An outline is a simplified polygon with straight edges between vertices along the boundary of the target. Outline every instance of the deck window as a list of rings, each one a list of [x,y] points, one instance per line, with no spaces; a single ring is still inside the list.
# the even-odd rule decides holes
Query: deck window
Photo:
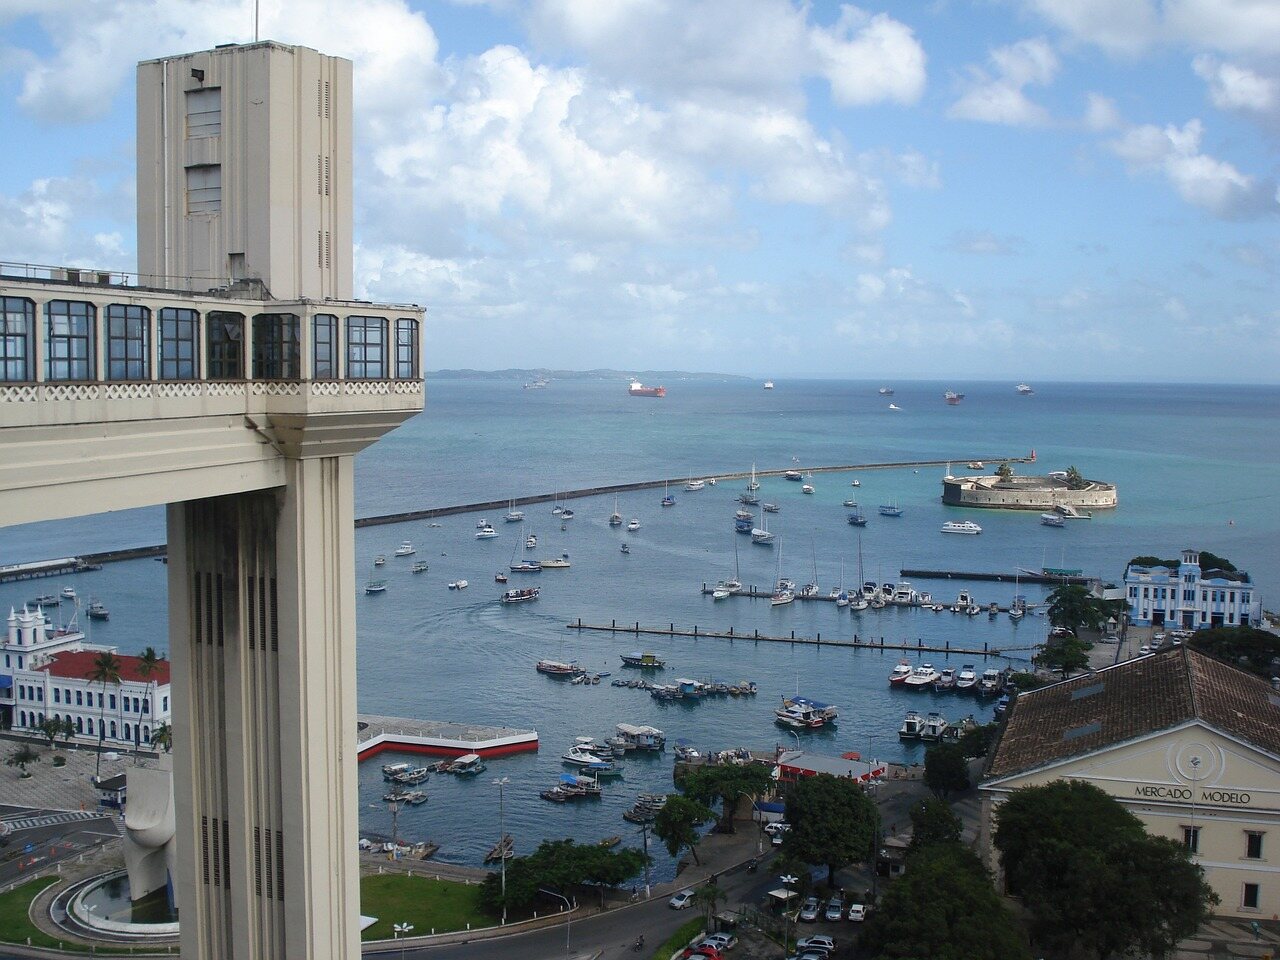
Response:
[[[164,380],[195,380],[198,376],[197,339],[198,333],[198,314],[196,310],[181,308],[161,308],[159,315],[159,379]]]
[[[106,307],[107,369],[107,379],[137,381],[149,379],[149,354],[150,310],[141,306],[121,304],[111,304]]]
[[[395,378],[403,380],[418,379],[419,342],[417,321],[410,318],[397,318],[396,323],[396,355]]]
[[[18,382],[34,380],[32,361],[33,353],[32,348],[35,313],[33,301],[17,297],[2,297],[0,301],[0,382]]]
[[[244,315],[237,313],[214,311],[208,314],[206,319],[207,337],[207,375],[210,379],[223,380],[239,380],[244,378]]]
[[[312,378],[318,380],[337,379],[339,375],[337,368],[337,316],[330,314],[316,314],[312,320],[312,359],[313,363]]]
[[[349,316],[346,321],[347,360],[345,373],[349,379],[385,379],[387,366],[387,318],[364,316]]]
[[[93,379],[93,352],[96,312],[93,303],[79,301],[53,300],[46,304],[46,319],[47,323],[46,346],[47,358],[46,371],[47,379],[55,381],[85,381]]]
[[[299,378],[300,357],[299,352],[299,321],[297,316],[292,314],[258,314],[253,319],[253,378],[268,380],[295,380]]]

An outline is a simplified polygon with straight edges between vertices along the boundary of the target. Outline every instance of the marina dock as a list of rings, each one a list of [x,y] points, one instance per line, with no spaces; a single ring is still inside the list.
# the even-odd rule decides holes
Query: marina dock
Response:
[[[539,743],[537,731],[440,721],[361,714],[358,718],[358,760],[363,761],[388,750],[451,757],[474,753],[486,758],[513,753],[537,750]]]
[[[639,622],[619,624],[616,620],[607,625],[584,623],[579,617],[575,622],[567,624],[565,629],[642,636],[681,637],[685,638],[799,644],[868,650],[955,654],[979,657],[995,657],[1008,658],[1017,653],[1029,653],[1033,648],[995,648],[984,642],[981,649],[956,646],[947,641],[941,645],[918,638],[916,643],[887,641],[884,637],[861,637],[856,634],[850,637],[823,638],[820,632],[813,637],[797,636],[794,631],[785,636],[763,634],[757,629],[750,632],[737,632],[732,627],[726,631],[707,631],[695,625],[691,628],[677,628],[673,622],[665,627],[644,627]],[[1011,657],[1017,659],[1031,659],[1028,657]]]

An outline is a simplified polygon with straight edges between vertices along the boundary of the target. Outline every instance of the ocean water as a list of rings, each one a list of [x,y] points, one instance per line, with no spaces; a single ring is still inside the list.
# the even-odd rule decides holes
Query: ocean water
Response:
[[[609,736],[618,722],[649,723],[702,749],[795,745],[795,737],[771,721],[780,696],[796,692],[840,705],[837,727],[799,736],[806,747],[831,755],[853,750],[895,760],[920,759],[921,747],[899,743],[895,733],[906,709],[937,710],[953,720],[991,710],[973,699],[889,690],[885,677],[901,654],[736,640],[633,637],[565,629],[575,619],[780,635],[884,637],[888,641],[1000,647],[1016,663],[1043,634],[1046,622],[892,609],[851,614],[825,602],[771,608],[766,599],[714,601],[699,588],[738,570],[744,583],[767,587],[781,573],[828,589],[839,582],[898,580],[900,567],[1008,571],[1065,565],[1114,581],[1135,553],[1171,555],[1188,546],[1211,550],[1250,572],[1269,606],[1280,588],[1280,516],[1274,479],[1280,462],[1280,388],[1037,383],[1035,396],[1020,397],[1010,384],[895,383],[897,413],[868,381],[779,381],[771,392],[754,382],[669,381],[666,399],[629,398],[622,383],[562,382],[527,392],[516,382],[429,382],[427,411],[358,457],[357,516],[662,477],[679,480],[747,469],[908,460],[986,460],[1038,451],[1037,472],[1067,467],[1119,485],[1120,507],[1058,530],[1041,526],[1035,512],[962,510],[940,504],[942,468],[863,471],[856,490],[847,474],[816,474],[813,497],[781,478],[762,479],[761,500],[783,506],[768,522],[780,542],[769,550],[732,531],[740,480],[689,493],[673,484],[677,506],[663,510],[660,489],[620,496],[619,511],[643,524],[636,534],[607,527],[613,497],[574,500],[565,530],[547,503],[525,507],[524,531],[539,535],[539,558],[568,553],[572,568],[512,577],[509,586],[538,584],[538,602],[505,607],[493,577],[519,553],[519,527],[490,514],[500,538],[477,542],[475,515],[358,530],[357,584],[372,574],[371,558],[411,539],[418,553],[382,567],[388,593],[358,598],[358,694],[364,712],[536,728],[541,750],[491,762],[487,774],[470,782],[436,775],[426,782],[429,802],[400,814],[401,835],[439,841],[441,860],[476,864],[498,836],[498,794],[491,777],[507,776],[505,826],[525,853],[546,837],[592,840],[616,834],[638,844],[637,829],[619,816],[639,793],[670,790],[671,756],[628,758],[624,780],[608,785],[603,799],[553,806],[537,796],[566,770],[558,759],[577,735]],[[13,604],[66,583],[109,604],[113,620],[92,626],[94,641],[116,643],[124,653],[167,644],[162,566],[141,560],[62,580],[0,585],[0,604]],[[670,661],[664,676],[756,680],[759,696],[662,705],[639,690],[562,683],[534,673],[538,658],[575,659],[592,669],[623,676],[619,653],[651,649]],[[0,530],[0,564],[163,540],[162,513],[144,510]],[[382,757],[361,770],[362,829],[388,833],[391,818],[380,802]],[[949,602],[960,588],[1007,605],[1013,584],[916,581],[914,586]],[[845,522],[844,498],[855,498],[872,519],[860,534]],[[974,519],[985,531],[976,537],[942,535],[945,519]],[[933,655],[935,666],[983,663],[970,655]],[[899,520],[879,517],[875,507],[893,500],[905,510]],[[966,401],[951,408],[940,397],[949,385],[965,391]],[[673,866],[661,853],[654,875],[669,875]],[[413,559],[431,564],[425,575],[408,572]],[[1045,590],[1024,585],[1017,589],[1037,601]],[[468,579],[468,590],[449,591],[446,583]]]

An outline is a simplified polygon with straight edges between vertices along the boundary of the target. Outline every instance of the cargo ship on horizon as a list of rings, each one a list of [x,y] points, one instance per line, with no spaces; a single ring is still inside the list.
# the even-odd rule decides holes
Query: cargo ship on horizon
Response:
[[[665,397],[666,393],[664,386],[648,387],[644,386],[639,380],[632,380],[629,384],[629,393],[631,396],[650,397]]]

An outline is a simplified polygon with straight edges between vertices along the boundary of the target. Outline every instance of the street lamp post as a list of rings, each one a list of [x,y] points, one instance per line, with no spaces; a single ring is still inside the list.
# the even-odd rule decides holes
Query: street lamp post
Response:
[[[413,924],[407,922],[403,923],[393,923],[394,939],[401,940],[401,956],[403,960],[405,953],[405,945],[403,941],[414,928]]]
[[[784,911],[784,957],[786,956],[789,948],[790,928],[790,903],[791,885],[797,882],[797,877],[793,875],[784,875],[779,878],[788,894],[787,901]]]
[[[566,954],[568,954],[570,947],[570,941],[572,914],[572,909],[569,899],[563,895],[544,888],[539,888],[540,892],[557,898],[564,902],[566,911]]]
[[[502,901],[502,915],[501,922],[504,926],[507,921],[507,910],[505,876],[505,863],[507,858],[506,854],[504,824],[504,794],[505,786],[511,782],[507,776],[492,780],[493,784],[499,787],[500,802],[499,817],[500,828],[499,847]]]

